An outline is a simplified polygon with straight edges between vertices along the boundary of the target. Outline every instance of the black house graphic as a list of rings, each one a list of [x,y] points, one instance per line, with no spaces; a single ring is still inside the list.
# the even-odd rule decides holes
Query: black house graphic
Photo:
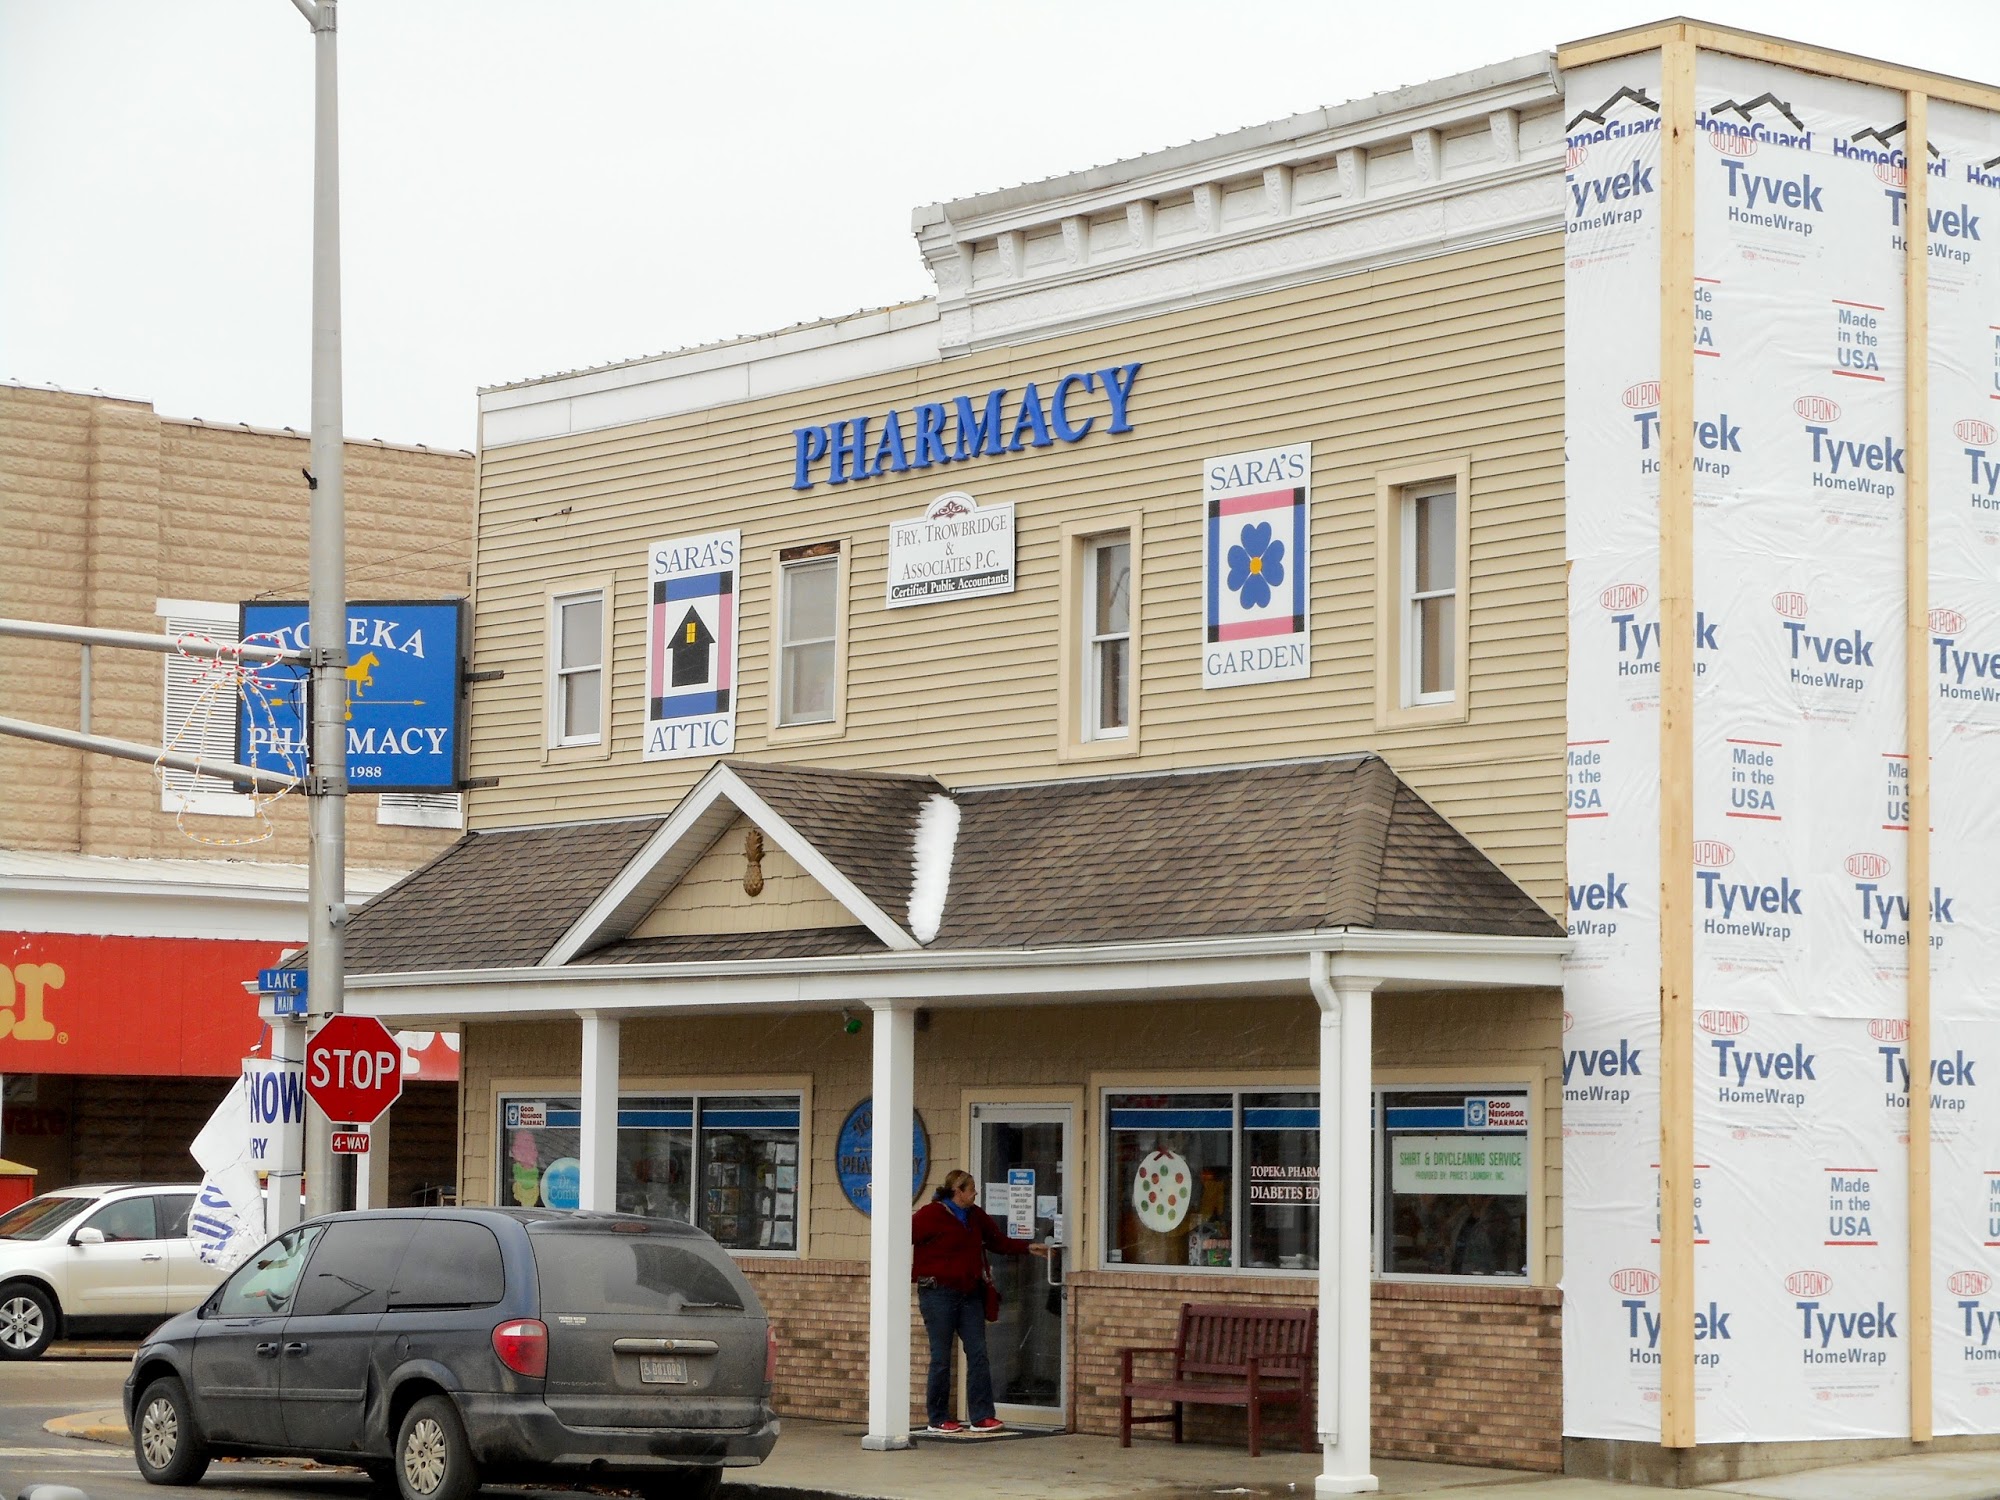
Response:
[[[671,685],[676,688],[699,686],[711,680],[710,657],[716,638],[691,606],[674,630],[671,651],[672,660]]]

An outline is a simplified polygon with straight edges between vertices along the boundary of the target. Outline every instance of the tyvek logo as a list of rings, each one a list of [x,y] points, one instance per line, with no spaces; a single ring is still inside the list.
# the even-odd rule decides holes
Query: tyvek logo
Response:
[[[1568,885],[1569,931],[1572,936],[1610,936],[1618,930],[1618,914],[1629,910],[1628,897],[1629,879],[1621,878],[1615,870],[1607,870],[1602,878]]]
[[[1896,1326],[1897,1313],[1878,1300],[1872,1309],[1854,1310],[1827,1309],[1821,1300],[1832,1287],[1832,1277],[1822,1270],[1798,1270],[1784,1277],[1784,1286],[1801,1315],[1802,1356],[1806,1365],[1886,1364],[1888,1351],[1878,1345],[1898,1337]],[[1845,1347],[1833,1347],[1837,1341]]]
[[[1637,583],[1619,583],[1601,590],[1598,603],[1607,611],[1616,630],[1617,674],[1622,677],[1657,675],[1659,671],[1660,622],[1641,619],[1637,610],[1649,597],[1645,586]],[[1718,624],[1708,620],[1705,611],[1697,611],[1694,631],[1696,652],[1719,650]],[[1697,677],[1707,672],[1709,663],[1697,655],[1695,670]]]
[[[1696,1015],[1696,1023],[1702,1031],[1715,1036],[1739,1036],[1748,1029],[1749,1019],[1745,1013],[1739,1011],[1705,1010]]]
[[[1649,1269],[1630,1266],[1611,1273],[1610,1283],[1627,1315],[1628,1358],[1634,1364],[1659,1364],[1658,1346],[1663,1314],[1653,1309],[1648,1300],[1659,1288],[1660,1278]],[[1721,1309],[1718,1303],[1710,1300],[1706,1308],[1695,1313],[1695,1338],[1698,1344],[1731,1339],[1730,1313]],[[1697,1352],[1697,1365],[1714,1366],[1720,1362],[1718,1350]]]
[[[1751,228],[1779,231],[1803,239],[1812,237],[1817,225],[1809,216],[1825,211],[1822,196],[1823,183],[1815,182],[1810,170],[1796,176],[1781,173],[1767,174],[1753,171],[1736,160],[1725,158],[1722,164],[1725,170],[1728,217],[1732,223]]]
[[[1872,477],[1904,474],[1905,449],[1887,432],[1878,441],[1871,436],[1856,439],[1834,432],[1842,414],[1839,404],[1826,396],[1811,393],[1797,398],[1792,407],[1803,422],[1809,445],[1814,488],[1890,498],[1899,492],[1892,479]],[[1865,374],[1879,373],[1879,363],[1874,352],[1879,316],[1875,312],[1842,306],[1838,308],[1842,325],[1839,358],[1842,369]]]
[[[1908,896],[1883,889],[1880,882],[1892,869],[1891,862],[1882,853],[1858,852],[1847,856],[1842,868],[1853,878],[1863,941],[1877,945],[1900,946],[1908,943]],[[1934,926],[1954,924],[1953,898],[1934,885],[1929,910]],[[1931,940],[1933,947],[1941,946],[1943,938],[1934,929]]]
[[[1632,1045],[1629,1038],[1619,1037],[1614,1045],[1597,1048],[1566,1049],[1563,1062],[1564,1099],[1566,1103],[1606,1103],[1621,1104],[1629,1101],[1632,1089],[1621,1080],[1643,1076],[1642,1066],[1643,1050]]]
[[[1805,595],[1792,590],[1773,596],[1773,609],[1780,615],[1790,663],[1790,680],[1795,687],[1832,690],[1846,694],[1860,694],[1867,685],[1866,670],[1873,668],[1875,641],[1857,628],[1837,634],[1820,635],[1808,626],[1809,605]]]
[[[1934,1112],[1964,1113],[1968,1102],[1966,1094],[1941,1092],[1947,1090],[1967,1090],[1978,1086],[1978,1060],[1967,1055],[1962,1047],[1954,1048],[1951,1056],[1934,1056],[1929,1059],[1930,1103]],[[1907,1109],[1910,1084],[1910,1062],[1903,1044],[1908,1038],[1908,1023],[1904,1020],[1902,1034],[1894,1037],[1879,1037],[1877,1051],[1883,1066],[1882,1082],[1886,1088],[1885,1105],[1892,1109]],[[1936,921],[1939,901],[1934,899],[1933,916]],[[1949,899],[1940,902],[1948,911]],[[1871,1036],[1876,1030],[1876,1024],[1870,1024]],[[1948,922],[1952,919],[1947,915],[1940,920]],[[1886,1029],[1888,1017],[1882,1023]]]
[[[1696,473],[1722,479],[1732,472],[1730,456],[1744,454],[1742,424],[1732,418],[1726,410],[1710,416],[1697,416],[1692,425],[1694,448],[1693,465]],[[1657,380],[1627,389],[1622,400],[1635,412],[1631,419],[1636,431],[1640,456],[1639,471],[1643,476],[1658,473],[1662,436],[1658,406],[1658,384]],[[1653,399],[1646,408],[1632,406],[1632,395],[1650,385]]]
[[[1961,1332],[1966,1342],[1962,1356],[1972,1360],[2000,1360],[2000,1348],[1994,1347],[1995,1334],[2000,1334],[2000,1309],[1986,1310],[1981,1300],[1993,1284],[1992,1277],[1982,1270],[1965,1270],[1953,1273],[1947,1279],[1947,1290],[1954,1299],[1962,1317]]]
[[[1929,619],[1935,656],[1935,669],[1939,679],[1938,695],[1940,699],[1989,705],[2000,703],[2000,652],[1980,650],[1969,646],[1961,647],[1959,641],[1968,624],[1967,617],[1955,609],[1941,608],[1931,612]]]
[[[1782,1105],[1803,1105],[1804,1092],[1776,1088],[1769,1085],[1816,1083],[1816,1053],[1807,1051],[1799,1041],[1786,1050],[1765,1050],[1747,1046],[1727,1036],[1717,1036],[1711,1043],[1718,1072],[1718,1098],[1724,1103]],[[1747,1022],[1735,1035],[1748,1030]]]
[[[1609,227],[1638,225],[1644,215],[1643,202],[1655,195],[1657,165],[1646,165],[1643,158],[1634,154],[1628,163],[1606,175],[1582,179],[1572,170],[1566,182],[1570,200],[1571,215],[1566,227],[1569,233],[1581,233]]]
[[[1953,424],[1953,433],[1964,445],[1962,452],[1968,463],[1968,499],[1973,510],[1989,512],[2000,511],[2000,461],[1989,456],[1997,434],[1991,424],[1979,419],[1966,419]]]

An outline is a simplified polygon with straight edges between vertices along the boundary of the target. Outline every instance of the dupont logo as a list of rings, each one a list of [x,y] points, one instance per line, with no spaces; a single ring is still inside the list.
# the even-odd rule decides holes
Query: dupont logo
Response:
[[[1654,409],[1660,405],[1661,383],[1657,380],[1639,382],[1625,389],[1621,398],[1623,405],[1634,410]]]
[[[1601,607],[1612,612],[1620,612],[1635,609],[1647,600],[1649,593],[1645,586],[1637,583],[1619,583],[1607,587],[1600,593],[1599,600]]]
[[[1954,1272],[1947,1278],[1947,1289],[1951,1295],[1961,1297],[1975,1297],[1983,1295],[1992,1285],[1992,1278],[1987,1272],[1976,1270]]]
[[[1964,631],[1966,619],[1962,612],[1947,608],[1931,609],[1928,618],[1930,629],[1939,634],[1955,636]]]
[[[1774,595],[1771,602],[1774,610],[1782,616],[1792,619],[1804,619],[1809,611],[1805,593],[1794,591],[1786,591]]]
[[[1842,864],[1847,874],[1857,879],[1877,880],[1889,873],[1892,865],[1886,856],[1871,852],[1858,852],[1848,855]]]
[[[1809,422],[1827,422],[1840,420],[1841,408],[1833,399],[1822,395],[1805,395],[1796,399],[1792,405],[1796,415]]]
[[[1992,445],[1996,437],[1996,430],[1994,426],[1984,421],[1976,419],[1966,419],[1955,423],[1952,430],[1954,434],[1960,441],[1977,446],[1984,447]]]
[[[1622,1295],[1635,1296],[1646,1296],[1656,1291],[1661,1283],[1658,1274],[1646,1268],[1629,1267],[1617,1270],[1610,1274],[1609,1283],[1612,1289]]]
[[[1873,163],[1873,170],[1878,180],[1891,187],[1905,187],[1907,182],[1907,173],[1905,165],[1900,161],[1893,158],[1877,157]]]
[[[1582,166],[1588,158],[1589,153],[1586,147],[1580,145],[1569,147],[1566,154],[1566,171],[1573,172]]]
[[[1868,1024],[1868,1031],[1871,1038],[1879,1042],[1902,1042],[1908,1039],[1910,1032],[1910,1021],[1906,1018],[1872,1018]]]
[[[1784,1280],[1785,1289],[1794,1296],[1811,1298],[1822,1296],[1830,1289],[1832,1282],[1831,1274],[1818,1270],[1798,1270],[1787,1275]]]
[[[1709,144],[1718,154],[1735,157],[1746,157],[1756,153],[1758,143],[1751,137],[1727,131],[1711,130],[1707,133]]]
[[[1693,847],[1694,863],[1699,868],[1722,868],[1734,862],[1735,854],[1731,846],[1719,840],[1696,840]]]
[[[1700,1029],[1712,1035],[1721,1036],[1739,1036],[1749,1028],[1748,1014],[1738,1011],[1706,1010],[1699,1013],[1696,1020]]]
[[[1572,1028],[1574,1023],[1573,1013],[1566,1010],[1563,1012],[1562,1029],[1566,1035]]]

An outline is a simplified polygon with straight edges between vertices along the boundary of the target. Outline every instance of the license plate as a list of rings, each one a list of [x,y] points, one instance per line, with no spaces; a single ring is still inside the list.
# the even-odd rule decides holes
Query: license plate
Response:
[[[640,1377],[643,1383],[661,1383],[684,1384],[691,1382],[687,1359],[683,1357],[663,1357],[641,1356],[640,1361]]]

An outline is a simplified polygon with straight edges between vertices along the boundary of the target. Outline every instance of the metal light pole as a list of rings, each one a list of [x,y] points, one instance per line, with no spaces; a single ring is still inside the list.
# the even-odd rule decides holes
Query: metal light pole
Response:
[[[314,171],[309,606],[311,728],[309,746],[308,1006],[316,1023],[341,1012],[344,976],[346,739],[345,730],[346,606],[344,572],[344,432],[342,407],[336,22],[336,0],[292,0],[313,29],[315,45],[315,130]],[[342,1208],[328,1120],[313,1107],[307,1107],[303,1163],[310,1215]],[[304,1060],[305,1025],[292,1021],[274,1029],[274,1052],[282,1058]],[[297,1195],[282,1182],[283,1160],[272,1194],[284,1193],[279,1222],[289,1222]]]

